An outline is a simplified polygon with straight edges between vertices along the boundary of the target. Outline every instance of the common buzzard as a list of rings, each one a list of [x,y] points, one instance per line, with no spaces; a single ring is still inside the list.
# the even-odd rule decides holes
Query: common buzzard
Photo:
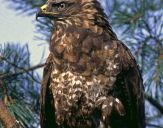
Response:
[[[145,128],[144,100],[143,91],[142,78],[136,62],[133,56],[127,47],[119,40],[113,31],[103,10],[100,4],[97,0],[48,0],[45,5],[42,6],[37,14],[37,17],[49,17],[54,23],[54,30],[52,33],[50,43],[50,54],[47,60],[45,69],[44,70],[41,92],[41,127],[44,128]]]

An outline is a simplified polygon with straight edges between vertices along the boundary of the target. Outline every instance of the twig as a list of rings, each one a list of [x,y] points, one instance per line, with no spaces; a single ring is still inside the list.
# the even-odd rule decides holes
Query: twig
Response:
[[[1,59],[5,61],[9,64],[13,66],[14,67],[21,69],[23,68],[17,66],[16,64],[11,62],[6,58],[2,56],[0,56],[0,60]]]
[[[155,128],[153,127],[158,128],[163,128],[163,127],[159,126],[159,125],[147,123],[147,126],[150,127]]]
[[[5,79],[11,77],[17,76],[23,74],[23,73],[27,73],[27,72],[35,70],[39,68],[43,68],[41,67],[45,66],[45,62],[44,64],[39,64],[35,66],[25,69],[23,69],[20,71],[13,73],[9,73],[0,75],[0,79]]]
[[[34,76],[29,73],[27,73],[36,83],[41,84],[41,82],[34,77]]]
[[[24,70],[26,70],[22,67],[20,67],[16,65],[16,64],[11,62],[6,58],[2,56],[0,56],[0,60],[1,58],[4,62],[5,61],[12,66],[19,69]],[[32,77],[34,76],[32,75],[28,72],[26,72],[34,81],[40,84],[40,80],[39,82],[36,78]]]
[[[145,93],[145,98],[155,107],[163,114],[163,107],[157,100],[150,96],[146,94]]]

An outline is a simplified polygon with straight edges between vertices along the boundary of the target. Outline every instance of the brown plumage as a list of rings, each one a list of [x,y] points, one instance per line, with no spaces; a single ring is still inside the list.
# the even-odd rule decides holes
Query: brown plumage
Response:
[[[100,128],[145,128],[144,101],[142,79],[141,75],[135,60],[128,48],[123,43],[117,39],[116,35],[113,31],[99,3],[95,0],[48,0],[46,4],[42,6],[37,16],[48,17],[54,21],[54,30],[51,37],[50,46],[50,54],[47,60],[47,64],[44,71],[41,93],[41,127],[44,128]]]

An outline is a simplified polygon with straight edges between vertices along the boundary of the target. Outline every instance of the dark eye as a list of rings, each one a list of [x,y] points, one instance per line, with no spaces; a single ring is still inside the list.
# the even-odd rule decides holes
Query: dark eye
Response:
[[[61,3],[60,5],[59,3],[58,10],[61,11],[65,10],[66,6],[66,4],[65,3]]]

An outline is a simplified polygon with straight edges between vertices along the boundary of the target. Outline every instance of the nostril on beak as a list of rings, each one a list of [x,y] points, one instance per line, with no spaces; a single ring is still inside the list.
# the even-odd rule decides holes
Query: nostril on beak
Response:
[[[41,8],[42,11],[46,11],[47,9],[47,5],[43,5]]]
[[[41,9],[44,11],[46,11],[46,8]]]

